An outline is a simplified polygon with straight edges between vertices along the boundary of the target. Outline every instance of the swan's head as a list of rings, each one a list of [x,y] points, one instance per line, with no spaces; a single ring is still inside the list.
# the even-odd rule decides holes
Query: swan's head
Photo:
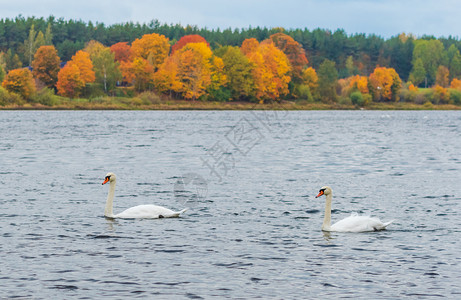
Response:
[[[104,182],[102,183],[103,185],[110,181],[111,182],[115,182],[116,179],[116,175],[113,173],[110,172],[106,174]]]
[[[317,198],[323,195],[327,195],[326,196],[332,193],[332,189],[331,188],[327,186],[323,186],[320,190],[317,196],[315,197]]]

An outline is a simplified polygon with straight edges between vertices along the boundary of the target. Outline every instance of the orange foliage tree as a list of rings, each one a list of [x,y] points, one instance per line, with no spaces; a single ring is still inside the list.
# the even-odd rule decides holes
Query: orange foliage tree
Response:
[[[413,92],[417,92],[418,91],[418,87],[417,87],[412,83],[410,83],[409,87],[408,85],[408,90]]]
[[[288,84],[290,81],[290,76],[288,75],[291,69],[287,56],[270,41],[266,41],[260,44],[254,39],[244,40],[242,44],[242,51],[248,58],[253,67],[252,73],[255,86],[255,96],[261,103],[268,99],[275,100],[288,93]]]
[[[14,93],[21,95],[24,99],[28,99],[35,93],[36,89],[35,84],[32,73],[26,67],[21,69],[14,69],[9,71],[1,85],[7,90]]]
[[[178,56],[170,56],[159,68],[157,72],[154,75],[154,85],[157,92],[165,94],[170,93],[170,97],[173,92],[177,93],[182,90],[182,84],[178,78]]]
[[[131,56],[131,46],[126,42],[120,42],[111,46],[110,49],[115,55],[115,60],[120,62],[124,62],[129,61],[129,60]]]
[[[350,90],[356,90],[362,93],[363,94],[367,94],[369,93],[368,82],[368,77],[356,75],[350,78],[349,87]]]
[[[80,75],[80,79],[85,83],[83,84],[90,83],[91,83],[95,81],[95,73],[93,70],[93,66],[89,53],[88,53],[84,51],[80,50],[73,56],[72,57],[71,62],[75,64],[78,67]]]
[[[182,93],[184,98],[189,99],[196,99],[205,94],[205,93],[209,87],[215,89],[225,83],[225,76],[221,73],[223,65],[222,59],[214,56],[207,44],[203,43],[189,43],[177,52],[179,54],[178,67],[178,75],[179,79],[182,84]]]
[[[171,49],[171,53],[174,54],[175,51],[179,50],[189,43],[205,43],[209,48],[209,44],[206,40],[206,39],[199,35],[195,34],[193,35],[187,35],[182,37],[173,45]]]
[[[81,76],[80,70],[77,64],[71,61],[62,68],[58,74],[58,78],[57,85],[58,94],[63,96],[72,98],[77,97],[81,94],[82,91],[85,86],[85,83]]]
[[[456,78],[455,77],[452,81],[450,86],[451,88],[461,90],[461,80]]]
[[[142,91],[147,89],[151,86],[153,78],[154,70],[153,65],[149,64],[147,60],[137,57],[131,64],[130,70],[134,79],[134,85],[138,91]]]
[[[135,75],[133,72],[133,62],[131,61],[121,61],[120,64],[120,68],[124,82],[131,83],[131,84],[134,83]]]
[[[154,69],[152,65],[148,63],[148,61],[140,57],[136,57],[133,61],[127,62],[121,62],[120,67],[124,81],[128,82],[134,85],[136,90],[139,92],[149,89],[152,86],[153,82]]]
[[[196,99],[204,94],[208,85],[211,84],[211,79],[207,70],[209,70],[209,66],[202,66],[202,60],[199,53],[196,51],[194,51],[190,46],[182,48],[185,50],[179,52],[180,57],[179,61],[178,70],[179,80],[181,81],[183,88],[182,92],[185,99]]]
[[[241,47],[241,51],[246,55],[250,54],[251,53],[257,52],[259,47],[259,43],[255,38],[251,38],[249,39],[245,39],[242,43]]]
[[[131,50],[132,55],[133,59],[136,58],[141,58],[147,60],[154,69],[155,72],[168,56],[170,48],[169,40],[165,36],[154,33],[151,34],[145,34],[141,39],[137,39],[132,43]]]
[[[56,85],[58,74],[60,70],[60,59],[57,52],[56,48],[53,46],[41,46],[36,52],[34,56],[34,60],[32,62],[33,73],[34,77],[44,83],[48,87],[52,88]]]
[[[435,85],[432,89],[433,91],[432,102],[433,100],[434,104],[445,104],[449,103],[449,100],[450,96],[447,88],[443,87],[439,85]]]
[[[291,76],[294,81],[298,83],[302,82],[302,73],[304,68],[308,63],[304,50],[301,45],[297,42],[290,36],[283,33],[277,33],[270,36],[270,38],[274,43],[276,47],[283,51],[286,55],[291,65],[292,71]]]
[[[436,85],[439,85],[443,87],[448,87],[449,83],[449,69],[446,67],[442,65],[438,67],[436,74]]]
[[[179,94],[186,99],[190,99],[195,100],[202,96],[210,89],[217,89],[226,82],[226,77],[222,71],[224,65],[221,58],[214,56],[207,44],[203,43],[189,43],[173,54],[160,68],[155,76],[156,87],[161,91],[165,92],[169,89],[173,89],[174,92]]]
[[[396,71],[392,68],[381,67],[377,66],[374,71],[369,77],[369,86],[374,100],[377,101],[386,100],[384,101],[398,100],[397,95],[402,83],[400,78]]]

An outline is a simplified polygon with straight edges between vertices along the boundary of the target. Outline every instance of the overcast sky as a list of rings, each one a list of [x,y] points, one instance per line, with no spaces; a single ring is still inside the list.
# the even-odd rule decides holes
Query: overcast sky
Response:
[[[304,28],[311,30],[318,28],[329,29],[333,31],[339,28],[344,29],[347,34],[362,33],[379,35],[387,39],[402,32],[412,33],[417,36],[428,35],[461,37],[461,1],[456,0],[292,0],[130,0],[8,0],[0,0],[0,18],[13,18],[21,14],[25,17],[47,17],[51,15],[59,18],[98,22],[108,25],[130,21],[144,23],[156,19],[163,23],[171,24],[194,25],[201,27],[226,29],[231,28],[265,27]]]

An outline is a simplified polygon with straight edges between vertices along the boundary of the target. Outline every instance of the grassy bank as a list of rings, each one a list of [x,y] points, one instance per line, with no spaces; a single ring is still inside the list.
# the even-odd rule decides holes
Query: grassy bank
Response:
[[[46,105],[39,103],[9,104],[0,107],[0,110],[461,110],[461,106],[447,104],[443,105],[435,105],[428,103],[422,105],[411,103],[372,103],[364,107],[359,107],[354,105],[334,103],[332,104],[284,101],[275,103],[262,104],[243,102],[209,102],[197,101],[169,100],[159,101],[155,103],[142,103],[134,101],[129,98],[105,98],[97,100],[78,99],[63,101],[54,105]]]

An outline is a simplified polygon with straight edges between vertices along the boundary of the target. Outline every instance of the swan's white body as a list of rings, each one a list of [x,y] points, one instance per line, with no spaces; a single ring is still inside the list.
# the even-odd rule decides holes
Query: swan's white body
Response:
[[[116,181],[116,177],[114,173],[108,173],[105,178],[104,184],[108,182],[110,183],[105,209],[104,213],[105,217],[112,218],[134,219],[137,218],[149,218],[153,219],[158,218],[169,218],[178,217],[188,209],[184,209],[178,212],[173,211],[167,208],[155,205],[140,205],[129,208],[119,214],[113,215],[113,203],[115,192]]]
[[[331,188],[326,186],[327,187],[322,187],[319,193],[316,198],[325,195],[326,197],[325,213],[324,220],[322,227],[322,231],[347,232],[363,232],[384,230],[387,226],[393,222],[393,220],[388,222],[383,222],[378,218],[371,217],[367,216],[361,216],[354,214],[350,216],[331,225],[331,214],[332,192]]]

